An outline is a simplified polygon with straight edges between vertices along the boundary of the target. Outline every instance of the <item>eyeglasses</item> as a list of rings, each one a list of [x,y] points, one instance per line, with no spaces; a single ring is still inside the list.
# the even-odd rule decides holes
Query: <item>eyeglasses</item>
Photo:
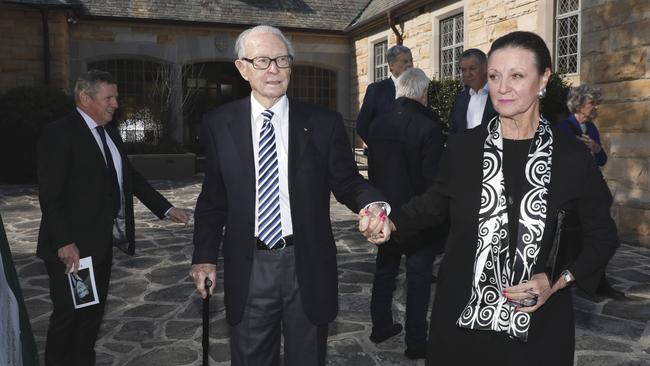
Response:
[[[277,67],[282,69],[291,67],[293,59],[292,55],[282,55],[284,56],[279,56],[275,58],[263,57],[256,57],[252,59],[246,58],[240,58],[243,60],[248,62],[252,64],[254,69],[261,70],[265,70],[271,66],[271,62],[275,62]]]

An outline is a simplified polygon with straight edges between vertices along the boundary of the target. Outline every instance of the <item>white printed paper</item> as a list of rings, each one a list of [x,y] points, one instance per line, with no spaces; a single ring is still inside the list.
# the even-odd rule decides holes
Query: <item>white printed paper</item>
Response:
[[[97,304],[99,303],[96,286],[92,261],[92,257],[86,257],[80,259],[78,272],[75,274],[71,272],[68,275],[74,307],[77,309]]]

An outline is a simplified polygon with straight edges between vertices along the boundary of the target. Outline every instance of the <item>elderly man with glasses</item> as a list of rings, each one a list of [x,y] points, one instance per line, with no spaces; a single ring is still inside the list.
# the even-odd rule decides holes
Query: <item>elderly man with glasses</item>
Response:
[[[381,194],[359,175],[340,114],[314,105],[299,102],[286,96],[294,53],[291,44],[277,28],[258,26],[243,32],[236,41],[237,67],[242,77],[250,83],[252,91],[250,96],[223,106],[205,114],[202,139],[206,149],[206,172],[195,213],[194,251],[191,274],[201,295],[207,296],[204,284],[206,277],[216,284],[217,258],[221,247],[224,260],[223,272],[226,314],[230,329],[231,365],[279,365],[281,341],[284,337],[284,365],[293,366],[324,365],[328,325],[336,316],[338,308],[336,253],[329,215],[330,195],[367,218],[373,217],[368,229],[369,237],[389,237],[391,221],[386,219],[388,208]]]

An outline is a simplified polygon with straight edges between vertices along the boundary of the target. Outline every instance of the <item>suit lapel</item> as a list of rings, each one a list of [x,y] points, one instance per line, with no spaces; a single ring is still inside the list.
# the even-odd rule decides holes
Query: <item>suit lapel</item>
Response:
[[[78,127],[78,132],[80,137],[80,141],[82,141],[84,149],[86,149],[96,162],[97,166],[106,166],[106,162],[103,155],[101,150],[95,138],[93,133],[90,129],[81,115],[76,110],[74,113],[76,121],[75,125]]]
[[[300,104],[290,99],[289,100],[289,168],[288,166],[290,181],[289,179],[290,184],[300,164],[300,161],[312,133],[312,129],[308,120],[309,116],[308,114]]]
[[[239,100],[239,106],[235,109],[241,111],[238,114],[230,116],[232,119],[228,122],[228,126],[243,167],[249,176],[254,180],[255,178],[255,169],[252,139],[251,116],[251,112],[250,97]]]

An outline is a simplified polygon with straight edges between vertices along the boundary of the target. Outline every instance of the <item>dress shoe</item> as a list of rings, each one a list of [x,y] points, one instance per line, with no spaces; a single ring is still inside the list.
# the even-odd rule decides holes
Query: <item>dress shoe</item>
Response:
[[[419,346],[415,346],[407,347],[407,348],[404,352],[405,357],[409,359],[422,359],[426,358],[426,345],[423,345]]]
[[[396,323],[391,326],[387,328],[380,331],[373,330],[369,338],[372,342],[376,343],[380,343],[398,334],[402,331],[403,327],[400,323]]]
[[[625,297],[624,293],[613,288],[609,282],[604,282],[606,283],[601,283],[598,287],[596,291],[596,295],[613,299],[621,299]]]

